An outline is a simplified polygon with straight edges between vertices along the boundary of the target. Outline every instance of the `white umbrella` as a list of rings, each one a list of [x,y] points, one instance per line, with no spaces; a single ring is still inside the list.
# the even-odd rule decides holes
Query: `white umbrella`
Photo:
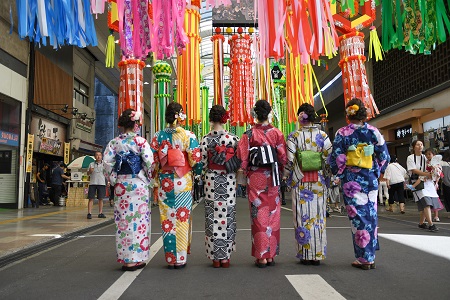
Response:
[[[68,164],[67,168],[70,169],[83,169],[88,168],[90,163],[95,161],[95,157],[93,156],[82,156],[75,159],[71,162]]]

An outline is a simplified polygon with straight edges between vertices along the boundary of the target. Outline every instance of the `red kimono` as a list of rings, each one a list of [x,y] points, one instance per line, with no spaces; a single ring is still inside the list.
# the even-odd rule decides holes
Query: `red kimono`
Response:
[[[271,125],[256,124],[254,127],[243,134],[242,138],[238,144],[237,155],[242,162],[241,167],[247,175],[248,181],[248,187],[247,187],[250,210],[252,239],[252,256],[258,259],[263,259],[272,258],[279,254],[280,236],[280,211],[281,207],[280,194],[280,186],[274,186],[272,176],[273,172],[271,167],[265,167],[253,166],[249,164],[249,153],[251,148],[268,145],[276,149],[279,170],[279,174],[283,173],[282,167],[287,164],[286,147],[286,143],[283,135],[281,131]]]

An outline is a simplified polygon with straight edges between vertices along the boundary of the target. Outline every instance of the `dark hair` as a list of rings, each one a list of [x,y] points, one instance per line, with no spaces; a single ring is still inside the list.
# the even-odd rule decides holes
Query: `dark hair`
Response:
[[[435,149],[431,148],[427,148],[424,152],[425,155],[427,152],[430,152],[434,155],[436,155]]]
[[[421,142],[420,140],[415,140],[411,143],[412,151],[413,155],[415,153],[414,151],[415,145],[418,144],[416,143],[420,141]]]
[[[255,103],[254,110],[254,111],[256,114],[258,121],[262,122],[267,120],[268,118],[268,116],[272,109],[269,103],[265,100],[259,100]]]
[[[67,165],[63,162],[60,162],[59,166],[63,168],[67,167],[65,166]]]
[[[345,108],[347,109],[349,107],[353,105],[357,105],[359,108],[354,115],[349,115],[347,112],[347,116],[349,120],[353,120],[364,121],[367,119],[367,110],[364,104],[361,100],[357,98],[353,98],[347,103]]]
[[[390,155],[390,162],[393,163],[397,162],[397,156],[393,154],[394,155]]]
[[[315,121],[316,117],[316,113],[314,108],[311,104],[307,103],[303,103],[298,109],[297,113],[297,117],[301,112],[305,112],[303,113],[309,116],[308,117],[307,120],[312,123]]]
[[[226,111],[224,107],[220,105],[215,105],[211,107],[209,114],[209,121],[214,122],[222,122],[222,118],[226,113]]]
[[[179,114],[179,112],[183,109],[181,105],[182,104],[180,104],[176,102],[171,102],[171,104],[170,102],[166,108],[165,117],[165,119],[166,123],[170,124],[174,123],[175,119],[175,115]]]
[[[135,110],[131,109],[126,109],[128,110],[123,111],[118,120],[118,125],[119,127],[123,127],[125,129],[134,128],[136,121],[131,120],[131,113]]]
[[[43,167],[49,167],[51,166],[47,163],[44,163]]]
[[[444,153],[443,157],[443,161],[450,162],[450,149],[447,149]]]

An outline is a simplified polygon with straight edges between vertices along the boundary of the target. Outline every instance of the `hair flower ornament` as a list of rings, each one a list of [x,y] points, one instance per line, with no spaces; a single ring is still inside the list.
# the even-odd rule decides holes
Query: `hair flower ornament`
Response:
[[[132,111],[130,115],[129,116],[132,121],[139,121],[141,117],[141,112],[136,111]]]
[[[346,108],[346,112],[348,116],[352,116],[356,114],[359,109],[359,106],[355,104],[353,105],[352,105]]]
[[[221,122],[221,123],[225,124],[230,119],[229,112],[227,111],[222,115]]]
[[[308,114],[307,114],[304,112],[300,112],[300,114],[298,116],[298,120],[300,124],[305,125],[309,123],[310,123]]]

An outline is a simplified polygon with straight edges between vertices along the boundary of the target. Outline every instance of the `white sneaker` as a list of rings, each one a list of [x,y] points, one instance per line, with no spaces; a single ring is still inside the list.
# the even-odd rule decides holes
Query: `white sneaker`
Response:
[[[435,218],[434,217],[433,222],[440,222],[440,219],[439,218]]]
[[[341,213],[341,212],[340,208],[334,208],[333,211],[336,212]]]

